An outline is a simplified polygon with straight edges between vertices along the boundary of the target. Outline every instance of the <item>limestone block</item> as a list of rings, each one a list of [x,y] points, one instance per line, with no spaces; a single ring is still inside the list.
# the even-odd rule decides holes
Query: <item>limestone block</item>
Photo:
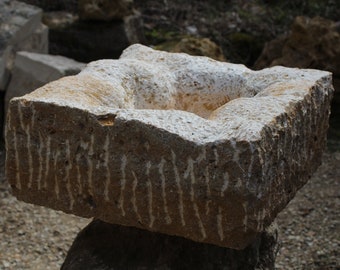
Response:
[[[45,25],[41,24],[31,35],[17,43],[13,43],[12,45],[8,45],[0,54],[0,90],[6,90],[10,79],[10,75],[13,69],[15,56],[17,51],[23,50],[33,52],[44,53],[48,53],[48,29]]]
[[[328,124],[330,100],[333,92],[330,73],[325,71],[276,67],[254,72],[244,66],[216,61],[208,58],[156,51],[141,45],[134,45],[126,49],[119,60],[103,60],[90,63],[81,73],[52,82],[23,97],[12,99],[9,109],[6,136],[7,159],[6,174],[14,194],[18,199],[85,217],[95,217],[104,221],[182,237],[201,242],[238,249],[246,247],[267,227],[307,181],[319,165],[325,144]]]
[[[7,109],[9,100],[15,97],[22,96],[47,83],[58,79],[65,76],[77,74],[84,68],[85,64],[73,60],[62,56],[49,55],[22,51],[17,53],[11,80],[5,95],[5,112]]]
[[[48,29],[41,24],[42,10],[18,1],[4,0],[0,2],[0,91],[5,91],[9,78],[10,72],[13,66],[13,63],[16,51],[24,50],[39,52],[47,52],[48,46]]]
[[[28,5],[18,1],[14,1],[4,0],[0,2],[1,22],[1,34],[3,37],[7,37],[8,44],[12,45],[18,43],[27,38],[40,26],[41,22],[42,14],[42,10],[34,6]]]
[[[32,34],[28,37],[15,45],[14,48],[15,52],[20,51],[34,52],[43,54],[47,54],[48,52],[48,36],[49,30],[47,26],[43,24],[40,24]]]

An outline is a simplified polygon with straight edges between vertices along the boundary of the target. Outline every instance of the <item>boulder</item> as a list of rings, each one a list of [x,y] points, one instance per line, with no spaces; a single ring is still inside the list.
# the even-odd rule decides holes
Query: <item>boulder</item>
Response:
[[[110,21],[114,19],[122,19],[133,14],[133,0],[79,0],[78,5],[80,18],[83,20],[93,20],[106,21]]]
[[[95,270],[118,269],[165,269],[172,270],[212,269],[216,270],[221,269],[235,270],[242,269],[270,269],[274,270],[274,265],[276,254],[278,250],[278,243],[277,241],[278,231],[275,223],[259,235],[253,243],[243,250],[239,250],[229,249],[208,244],[197,243],[181,237],[172,236],[155,233],[135,228],[116,225],[103,222],[99,220],[94,220],[78,234],[71,247],[60,270]]]
[[[58,79],[65,76],[74,75],[80,72],[85,65],[84,63],[80,63],[66,57],[20,51],[22,52],[17,52],[14,67],[12,73],[11,80],[7,89],[5,99],[5,112],[7,109],[9,100],[15,97],[22,96],[47,83]]]
[[[281,65],[289,67],[309,68],[313,68],[331,71],[336,77],[340,77],[340,68],[339,64],[340,60],[340,34],[337,30],[337,25],[335,22],[319,17],[309,18],[300,16],[295,19],[290,32],[284,37],[282,36],[277,39],[267,43],[261,55],[255,64],[255,68],[259,69],[270,66]],[[278,49],[273,50],[274,46]]]
[[[226,61],[221,48],[214,42],[207,38],[186,37],[176,41],[170,41],[157,46],[156,48],[160,50],[164,50],[170,52],[181,52],[189,54],[195,56],[206,56],[219,61]]]
[[[186,238],[198,242],[242,250],[254,241],[272,222],[319,166],[326,140],[331,98],[333,91],[330,72],[277,67],[254,72],[244,66],[216,61],[209,58],[157,51],[141,45],[134,45],[126,49],[119,60],[103,60],[91,63],[78,75],[63,78],[48,84],[25,96],[12,99],[9,106],[6,134],[6,176],[10,183],[13,193],[18,199],[85,217],[94,217],[103,221]]]
[[[10,71],[13,65],[13,61],[15,56],[15,52],[19,50],[26,50],[40,52],[47,52],[47,46],[48,42],[47,37],[47,28],[41,24],[42,10],[38,8],[16,1],[4,0],[0,2],[0,91],[5,91],[9,78]]]
[[[296,17],[289,33],[272,41],[267,43],[261,55],[255,64],[255,68],[259,69],[270,66],[281,65],[289,67],[312,68],[332,71],[335,91],[334,98],[332,104],[332,110],[330,122],[331,126],[329,134],[329,140],[333,144],[340,140],[340,64],[340,41],[339,22],[334,22],[323,18],[317,17],[311,19],[306,17]],[[339,148],[337,143],[335,149]]]

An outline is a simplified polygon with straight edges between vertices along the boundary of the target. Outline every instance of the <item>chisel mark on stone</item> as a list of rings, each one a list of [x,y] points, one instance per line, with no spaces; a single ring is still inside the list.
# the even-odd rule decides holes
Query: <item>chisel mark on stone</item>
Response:
[[[167,224],[171,224],[172,222],[172,220],[169,214],[168,209],[167,201],[166,196],[166,181],[163,169],[164,169],[164,165],[166,162],[164,158],[162,157],[161,161],[158,166],[159,171],[161,180],[162,194],[165,217],[165,220]]]
[[[105,153],[104,156],[104,165],[106,169],[106,178],[104,190],[104,197],[106,201],[109,201],[109,189],[111,182],[111,174],[109,166],[109,155],[110,139],[108,134],[107,133],[103,149]]]
[[[59,200],[59,193],[60,193],[58,181],[58,172],[59,170],[57,166],[58,159],[60,154],[59,150],[57,150],[54,156],[54,177],[55,183],[54,188],[57,200]]]
[[[194,172],[194,162],[192,158],[188,158],[188,163],[187,170],[185,173],[184,178],[188,178],[189,174],[190,176],[191,183],[190,192],[190,198],[193,206],[194,212],[195,210],[195,215],[198,221],[198,225],[200,229],[202,237],[202,239],[205,239],[206,238],[206,234],[205,229],[200,216],[199,211],[197,204],[195,200],[195,195],[194,186],[196,182],[196,180]]]
[[[182,226],[184,226],[186,225],[184,217],[184,213],[183,196],[183,191],[181,185],[181,179],[179,175],[178,169],[176,163],[176,154],[171,150],[172,159],[173,169],[174,171],[176,184],[179,198],[179,205],[178,203],[180,217]]]
[[[65,178],[64,182],[66,182],[66,187],[70,201],[70,210],[73,210],[74,202],[75,202],[72,191],[70,176],[70,171],[72,168],[71,157],[70,144],[69,140],[66,140],[66,162],[65,167],[66,171]]]
[[[152,228],[155,220],[155,218],[153,214],[153,198],[152,187],[152,183],[150,177],[151,162],[149,160],[146,164],[146,172],[147,180],[148,198],[148,203],[149,219],[150,219],[149,223],[149,227]]]
[[[222,221],[223,217],[222,213],[222,209],[219,205],[218,209],[217,220],[217,228],[218,234],[220,238],[221,241],[223,241],[224,237],[223,226]]]
[[[141,221],[141,217],[138,211],[137,202],[136,194],[136,190],[138,183],[138,179],[134,171],[131,172],[134,179],[133,183],[132,184],[132,195],[131,202],[133,206],[134,211],[137,217],[137,219],[140,223]]]
[[[125,216],[124,203],[124,194],[126,183],[126,171],[127,159],[126,155],[123,155],[121,161],[121,167],[120,167],[122,175],[121,174],[120,185],[120,192],[119,203],[118,207],[122,210],[121,211],[122,216]]]

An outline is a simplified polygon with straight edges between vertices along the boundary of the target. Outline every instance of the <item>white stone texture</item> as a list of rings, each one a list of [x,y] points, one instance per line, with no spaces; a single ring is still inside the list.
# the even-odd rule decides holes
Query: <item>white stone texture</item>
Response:
[[[86,217],[95,217],[104,221],[183,237],[202,242],[239,249],[248,245],[267,227],[307,181],[320,163],[326,139],[330,101],[333,91],[330,72],[276,67],[255,72],[242,65],[218,62],[208,58],[156,51],[141,45],[134,45],[126,49],[119,60],[103,60],[90,63],[80,74],[54,81],[23,97],[13,99],[10,104],[6,138],[7,155],[6,174],[14,193],[19,199]]]

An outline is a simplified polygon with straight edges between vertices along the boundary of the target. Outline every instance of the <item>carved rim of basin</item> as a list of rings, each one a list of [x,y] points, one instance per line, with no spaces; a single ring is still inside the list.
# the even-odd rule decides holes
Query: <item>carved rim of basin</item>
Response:
[[[6,174],[15,195],[22,200],[86,217],[96,217],[105,221],[185,237],[196,241],[234,248],[243,248],[268,226],[320,164],[321,154],[325,144],[332,89],[330,72],[275,67],[258,71],[249,70],[245,66],[215,61],[208,58],[156,51],[141,45],[133,45],[126,49],[119,60],[103,60],[90,63],[79,75],[64,78],[46,85],[27,95],[11,100],[6,133],[7,158],[6,163]]]

